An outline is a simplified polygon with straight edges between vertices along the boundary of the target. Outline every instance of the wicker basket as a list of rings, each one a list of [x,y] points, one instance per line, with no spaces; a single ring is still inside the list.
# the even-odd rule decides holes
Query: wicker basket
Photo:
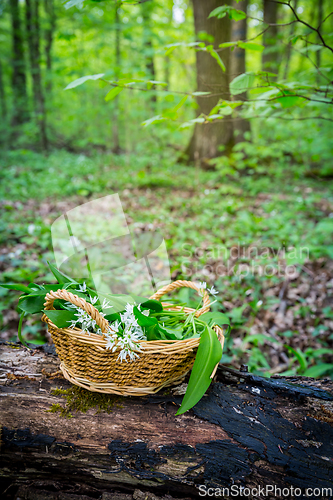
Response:
[[[200,339],[142,341],[140,343],[142,351],[139,359],[131,362],[123,362],[117,361],[119,353],[106,349],[106,340],[102,336],[95,334],[88,334],[76,328],[57,328],[45,314],[42,319],[48,324],[48,329],[51,335],[61,362],[60,367],[65,378],[74,384],[94,392],[109,393],[128,396],[153,394],[166,386],[179,384],[192,367]],[[99,313],[95,307],[83,299],[65,290],[52,291],[46,295],[45,310],[52,310],[54,300],[62,299],[72,303],[86,311],[96,322],[103,332],[107,331],[108,323]],[[192,282],[179,280],[168,285],[159,290],[150,298],[158,300],[166,293],[181,287],[189,287],[199,292],[198,286]],[[210,300],[206,290],[203,297],[203,307],[196,312],[197,317],[209,310]],[[224,338],[222,328],[214,326],[216,332],[223,348]],[[179,310],[183,307],[163,304],[167,310]],[[194,312],[192,308],[184,308],[186,313]]]

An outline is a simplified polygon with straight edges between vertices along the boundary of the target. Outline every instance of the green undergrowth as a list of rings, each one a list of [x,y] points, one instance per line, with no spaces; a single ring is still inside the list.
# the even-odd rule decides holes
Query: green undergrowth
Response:
[[[114,407],[118,408],[122,408],[121,402],[123,398],[119,396],[110,395],[91,392],[85,389],[75,386],[73,386],[67,389],[62,389],[58,388],[51,391],[51,394],[55,396],[62,396],[65,400],[65,405],[63,406],[59,403],[53,404],[47,412],[54,413],[59,413],[60,417],[68,418],[72,418],[74,412],[77,413],[79,412],[84,413],[91,409],[96,409],[96,414],[103,412],[110,414],[114,409]]]
[[[282,363],[286,374],[333,376],[333,358],[331,264],[333,256],[333,184],[326,179],[308,177],[305,173],[306,164],[295,163],[295,158],[278,155],[276,147],[272,159],[266,150],[254,160],[255,152],[247,151],[246,159],[234,156],[219,160],[216,171],[177,163],[175,152],[151,150],[137,154],[84,156],[57,150],[46,156],[31,151],[19,150],[3,154],[0,184],[0,281],[10,283],[47,283],[53,280],[46,261],[53,261],[50,226],[55,219],[72,208],[103,196],[118,192],[126,215],[137,230],[159,230],[165,239],[168,251],[172,278],[208,282],[215,285],[220,294],[212,309],[229,315],[233,330],[225,346],[222,362],[238,368],[241,363],[248,364],[250,372],[269,375]],[[17,312],[18,292],[0,289],[0,332],[4,339],[16,340],[19,316]],[[45,343],[45,327],[39,316],[24,323],[23,336],[28,342]],[[283,287],[287,277],[283,270],[286,265],[295,267],[298,278],[292,279]],[[274,323],[280,304],[287,303],[288,322],[283,313],[275,327]],[[192,306],[190,291],[182,290],[180,299]],[[246,251],[251,247],[255,248],[250,256]]]

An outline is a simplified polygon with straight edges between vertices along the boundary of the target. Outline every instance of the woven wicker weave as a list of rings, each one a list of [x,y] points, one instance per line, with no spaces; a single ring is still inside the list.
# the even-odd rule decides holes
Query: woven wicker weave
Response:
[[[103,336],[95,334],[88,334],[76,328],[57,328],[45,314],[42,319],[48,324],[48,329],[51,335],[61,362],[60,367],[66,379],[77,385],[94,392],[109,393],[123,395],[144,395],[154,393],[166,386],[180,383],[192,367],[200,339],[196,338],[187,340],[167,341],[160,340],[140,342],[141,349],[140,358],[129,363],[117,361],[119,353],[106,349],[106,341]],[[66,290],[52,291],[46,295],[45,310],[52,310],[54,300],[61,299],[72,303],[86,311],[96,322],[103,332],[107,331],[108,323],[93,305]],[[192,282],[178,280],[164,287],[155,293],[151,298],[158,300],[165,294],[180,287],[189,287],[199,292],[198,286]],[[206,291],[203,297],[203,307],[194,313],[197,317],[209,310],[210,300]],[[163,304],[166,309],[173,310],[183,310],[187,313],[193,312],[193,309]],[[223,348],[224,338],[221,327],[215,326],[215,330]]]

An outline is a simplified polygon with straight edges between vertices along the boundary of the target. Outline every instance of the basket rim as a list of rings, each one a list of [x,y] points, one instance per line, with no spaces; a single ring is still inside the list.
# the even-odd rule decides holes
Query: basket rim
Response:
[[[75,341],[92,346],[103,352],[109,352],[106,348],[107,340],[105,337],[105,329],[108,323],[95,307],[66,290],[59,289],[57,292],[51,292],[46,295],[46,301],[44,305],[47,309],[53,309],[53,302],[55,298],[66,298],[73,303],[78,305],[86,311],[95,320],[102,330],[102,335],[90,332],[88,333],[78,328],[58,328],[45,313],[42,317],[42,320],[58,333],[61,332],[70,336]],[[138,343],[143,352],[150,354],[164,352],[170,354],[177,352],[192,350],[198,347],[200,342],[200,336],[186,339],[139,341]],[[209,298],[205,289],[203,296],[204,306],[199,310],[187,306],[171,304],[167,302],[161,302],[162,306],[167,310],[174,311],[184,311],[186,315],[193,313],[198,317],[209,309]],[[166,292],[185,286],[200,291],[197,285],[192,282],[182,280],[178,280],[162,288],[149,299],[159,300]],[[215,324],[213,327],[223,348],[224,340],[223,328]]]

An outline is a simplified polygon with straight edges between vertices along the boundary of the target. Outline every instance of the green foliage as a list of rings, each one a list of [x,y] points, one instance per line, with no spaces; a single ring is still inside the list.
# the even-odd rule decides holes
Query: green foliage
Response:
[[[242,11],[237,9],[235,9],[229,6],[220,6],[215,9],[210,13],[209,18],[214,17],[218,17],[216,18],[220,19],[228,15],[230,19],[235,20],[233,21],[238,21],[246,18],[246,14]]]
[[[124,198],[133,221],[162,228],[166,236],[174,275],[186,278],[202,278],[199,271],[212,262],[225,264],[234,246],[269,248],[270,255],[240,258],[235,270],[246,264],[279,266],[278,249],[296,248],[295,254],[287,254],[287,263],[296,265],[298,270],[315,262],[320,267],[333,257],[332,194],[330,182],[333,175],[332,106],[331,19],[328,2],[324,2],[324,14],[319,33],[301,21],[315,27],[319,25],[317,3],[298,1],[297,19],[288,6],[279,6],[279,32],[274,44],[275,71],[262,71],[261,55],[264,45],[261,3],[249,2],[247,40],[229,41],[214,49],[214,37],[206,32],[194,34],[192,6],[187,2],[177,2],[184,20],[175,18],[173,1],[150,2],[149,22],[142,17],[142,6],[131,0],[114,3],[71,0],[64,5],[56,5],[57,18],[51,72],[47,70],[43,49],[41,61],[47,110],[47,130],[51,146],[47,156],[37,153],[39,133],[33,114],[29,122],[13,127],[12,116],[16,103],[12,89],[12,46],[9,11],[5,3],[0,22],[2,45],[1,62],[7,115],[1,103],[0,143],[5,150],[11,145],[15,150],[2,152],[0,179],[1,218],[0,227],[0,271],[7,288],[0,289],[0,323],[3,334],[15,336],[19,320],[16,290],[31,295],[20,302],[24,312],[40,309],[45,292],[25,287],[34,282],[38,286],[53,279],[46,262],[52,258],[49,224],[63,211],[55,203],[77,204],[116,191],[130,192]],[[294,324],[278,332],[273,340],[271,334],[253,332],[251,328],[264,311],[271,312],[279,301],[278,296],[265,296],[267,289],[277,287],[281,280],[273,272],[262,277],[255,271],[249,275],[228,275],[217,282],[230,308],[220,301],[213,305],[214,312],[223,312],[231,319],[240,344],[228,339],[224,360],[237,366],[242,359],[256,373],[271,373],[270,349],[287,354],[290,360],[287,373],[331,375],[332,353],[320,351],[318,343],[325,349],[333,348],[329,328],[330,312],[321,304],[315,313],[307,302],[299,300],[298,316],[308,324],[304,333]],[[202,162],[209,170],[187,167],[177,161],[181,151],[186,148],[194,126],[227,120],[230,125],[242,116],[250,121],[251,129],[229,154]],[[206,114],[197,115],[196,100],[211,94],[196,91],[195,56],[196,51],[207,52],[224,69],[221,55],[237,48],[245,51],[247,71],[229,84],[233,98],[225,96]],[[21,330],[23,314],[19,330],[22,341],[45,342],[45,331],[39,320],[28,322]],[[229,6],[220,6],[210,15],[239,22],[246,14]],[[296,340],[304,335],[312,349],[314,342],[320,354],[299,347]],[[115,124],[119,135],[121,155],[113,154]],[[50,22],[41,5],[41,35]],[[207,257],[208,248],[223,248],[222,255]],[[29,73],[28,97],[31,112],[33,103]],[[115,49],[117,33],[120,40],[120,63]],[[154,61],[155,76],[148,68],[149,57]],[[187,257],[184,248],[187,244],[191,255]],[[183,302],[194,301],[189,294]],[[120,21],[115,22],[115,7]],[[264,47],[264,56],[272,48]],[[208,268],[212,281],[215,273]],[[310,254],[300,252],[305,246]],[[24,6],[20,3],[22,21]]]
[[[212,380],[211,376],[215,366],[220,361],[222,354],[222,348],[213,329],[207,326],[201,335],[200,342],[191,374],[186,393],[183,399],[182,404],[176,414],[176,416],[184,413],[195,405],[202,397],[208,388]]]

